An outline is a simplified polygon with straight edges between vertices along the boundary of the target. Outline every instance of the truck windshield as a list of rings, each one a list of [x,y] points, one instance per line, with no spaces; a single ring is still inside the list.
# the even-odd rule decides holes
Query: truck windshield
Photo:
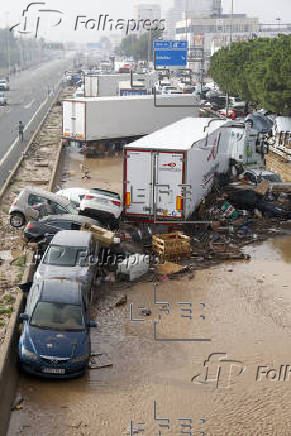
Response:
[[[83,247],[73,247],[63,246],[51,245],[48,249],[44,256],[43,261],[44,264],[63,266],[67,267],[71,267],[75,266],[79,263],[80,257],[86,257],[86,249]]]
[[[31,326],[42,328],[69,330],[84,330],[85,326],[85,322],[81,306],[61,303],[49,302],[38,302],[34,310],[30,323]]]

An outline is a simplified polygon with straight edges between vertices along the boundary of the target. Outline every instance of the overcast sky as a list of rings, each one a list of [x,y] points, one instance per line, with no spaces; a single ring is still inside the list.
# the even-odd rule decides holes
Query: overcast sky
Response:
[[[87,19],[92,18],[98,20],[99,14],[109,14],[113,19],[122,18],[127,19],[133,17],[133,5],[140,3],[158,3],[162,6],[163,16],[164,18],[166,10],[174,4],[173,0],[99,0],[95,2],[94,0],[46,0],[46,4],[41,8],[57,9],[63,12],[62,19],[62,23],[56,27],[52,27],[56,19],[55,15],[43,14],[47,19],[40,21],[39,35],[51,40],[69,41],[69,40],[82,42],[98,40],[102,33],[101,31],[87,30],[81,27],[76,31],[74,31],[75,21],[77,15],[85,15]],[[282,21],[291,23],[291,0],[234,0],[234,13],[246,13],[251,16],[258,16],[261,22],[266,23],[274,23],[276,18],[280,17]],[[23,9],[29,4],[29,0],[2,0],[0,19],[0,26],[3,27],[8,24],[10,26],[19,23]],[[230,12],[231,0],[223,0],[224,13]],[[47,28],[43,23],[48,22]]]

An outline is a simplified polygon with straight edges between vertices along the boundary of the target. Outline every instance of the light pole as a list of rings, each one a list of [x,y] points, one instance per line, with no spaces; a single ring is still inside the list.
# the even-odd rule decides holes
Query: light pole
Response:
[[[231,17],[230,32],[230,45],[233,41],[233,23],[234,7],[234,0],[232,0],[231,7]]]
[[[278,23],[279,32],[278,33],[282,32],[281,31],[281,18],[279,17],[277,18],[276,19],[276,20]]]
[[[9,24],[9,12],[6,12],[7,28],[7,51],[8,69],[8,77],[10,77],[10,46],[10,42],[9,37],[10,39]]]
[[[233,42],[233,24],[234,6],[234,0],[232,0],[231,5],[231,16],[230,31],[230,35],[229,50],[230,50],[232,42]],[[226,117],[228,117],[229,109],[229,92],[227,92],[226,105]]]
[[[148,32],[148,69],[149,69],[151,53],[152,37],[152,28],[150,28],[150,30]],[[148,10],[151,14],[151,18],[152,16],[153,18],[154,10],[153,8],[149,8]]]

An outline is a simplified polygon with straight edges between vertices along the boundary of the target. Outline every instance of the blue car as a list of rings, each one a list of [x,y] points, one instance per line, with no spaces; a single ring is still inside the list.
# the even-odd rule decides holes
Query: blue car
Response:
[[[25,313],[20,314],[20,318],[23,322],[23,328],[19,343],[19,357],[21,366],[24,371],[33,375],[49,378],[71,378],[83,375],[89,363],[91,351],[90,332],[90,327],[95,327],[96,323],[88,319],[88,299],[82,289],[81,284],[75,281],[60,279],[52,279],[33,283],[28,295]]]

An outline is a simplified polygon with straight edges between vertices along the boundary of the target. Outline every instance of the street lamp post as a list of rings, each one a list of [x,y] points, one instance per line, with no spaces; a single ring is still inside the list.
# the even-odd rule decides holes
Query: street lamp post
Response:
[[[233,24],[234,6],[234,0],[232,0],[231,5],[231,17],[230,30],[230,34],[229,51],[231,46],[231,45],[233,41]],[[229,109],[229,92],[227,92],[226,105],[226,117],[228,117]]]
[[[230,45],[233,41],[233,23],[234,7],[234,0],[232,0],[231,9],[231,17],[230,32]]]

